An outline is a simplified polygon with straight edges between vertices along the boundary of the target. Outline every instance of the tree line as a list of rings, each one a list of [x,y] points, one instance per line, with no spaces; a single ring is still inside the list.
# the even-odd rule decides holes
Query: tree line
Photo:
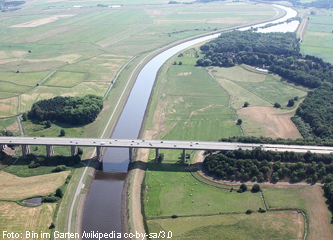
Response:
[[[333,181],[333,155],[321,155],[310,153],[301,154],[292,152],[282,152],[264,151],[259,148],[252,151],[239,149],[233,151],[221,152],[218,154],[209,154],[205,159],[203,166],[208,173],[225,180],[233,180],[261,182],[266,181],[276,182],[280,180],[288,180],[292,182],[306,181],[312,183],[319,181],[328,182]]]
[[[307,55],[304,57],[300,54],[299,39],[297,39],[295,33],[258,33],[251,31],[234,31],[222,34],[218,38],[207,43],[200,47],[205,56],[196,62],[198,66],[208,66],[231,67],[242,63],[254,66],[265,67],[289,81],[311,88],[315,88],[319,86],[324,82],[333,82],[333,66],[329,63],[324,62],[321,58]]]
[[[258,33],[251,31],[233,31],[221,35],[216,39],[209,42],[200,47],[205,56],[197,61],[197,66],[209,66],[230,67],[244,63],[253,66],[262,66],[279,75],[285,80],[313,89],[298,108],[296,114],[292,119],[298,128],[304,138],[315,143],[319,142],[320,140],[330,144],[333,140],[332,128],[333,110],[332,106],[333,102],[333,89],[332,85],[333,81],[333,66],[329,63],[325,62],[320,58],[308,55],[304,56],[300,55],[299,41],[294,33]]]
[[[299,107],[296,112],[296,116],[292,118],[293,122],[297,125],[299,130],[304,137],[308,139],[318,139],[318,138],[323,140],[332,141],[333,137],[333,124],[333,87],[329,84],[324,84],[314,90],[309,92],[307,96],[303,102]]]
[[[84,125],[93,122],[97,117],[103,107],[103,101],[101,97],[93,95],[87,95],[83,97],[63,97],[59,96],[54,98],[45,100],[41,100],[33,104],[32,108],[28,113],[28,117],[31,119],[39,122],[44,121],[57,121],[67,123],[74,125]]]

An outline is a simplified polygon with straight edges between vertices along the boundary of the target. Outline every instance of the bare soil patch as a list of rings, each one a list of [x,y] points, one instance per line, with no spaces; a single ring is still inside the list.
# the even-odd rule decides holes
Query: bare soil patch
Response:
[[[187,76],[192,74],[192,72],[181,72],[183,73],[178,73],[178,76]]]
[[[320,239],[323,240],[329,240],[333,238],[333,227],[331,223],[330,224],[331,219],[331,215],[325,202],[326,198],[323,196],[324,192],[320,186],[314,186],[310,188],[304,188],[300,193],[302,198],[306,199],[306,205],[308,217],[309,219],[310,231],[307,239],[314,240]]]
[[[297,128],[291,120],[291,118],[294,114],[295,110],[289,111],[284,111],[270,107],[246,107],[248,108],[243,108],[237,111],[239,118],[243,119],[243,129],[246,135],[252,135],[256,136],[256,133],[250,125],[263,128],[266,137],[279,138],[277,137],[285,138],[289,138],[294,139],[302,137]],[[247,127],[247,122],[250,126]]]
[[[18,28],[31,27],[35,27],[39,26],[56,21],[62,18],[67,18],[75,15],[73,14],[65,14],[61,15],[56,15],[45,18],[35,20],[19,24],[11,26],[9,27],[12,28]]]

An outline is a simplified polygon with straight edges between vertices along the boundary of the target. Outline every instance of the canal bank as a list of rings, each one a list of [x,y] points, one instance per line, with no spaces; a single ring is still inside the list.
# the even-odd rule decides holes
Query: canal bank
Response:
[[[96,228],[90,223],[94,223],[99,219],[95,220],[91,218],[97,211],[98,210],[94,208],[95,204],[100,206],[100,204],[96,203],[98,196],[102,196],[101,195],[99,191],[94,191],[95,186],[93,181],[92,186],[92,187],[89,194],[91,199],[89,201],[89,195],[87,199],[86,209],[88,209],[91,211],[86,213],[87,217],[88,215],[89,222],[86,224],[92,227],[91,229],[94,229],[96,232]],[[127,157],[128,155],[128,151],[127,151],[123,153],[126,159],[127,160],[123,160],[123,158],[120,158],[115,164],[113,160],[112,161],[108,161],[109,156],[115,157],[118,153],[114,153],[106,154],[105,159],[104,157],[104,162],[106,166],[106,169],[111,169],[111,171],[119,170],[119,169],[124,172],[127,171],[127,167],[128,161]],[[101,183],[100,187],[104,188],[107,187],[103,185],[104,179],[102,179],[103,177],[107,179],[112,179],[106,174],[101,174],[101,179],[98,175],[96,180],[97,184]],[[133,118],[133,113],[135,117],[137,119],[144,119],[136,116],[132,111],[133,107],[130,109],[129,113],[125,113],[125,119]],[[139,96],[140,100],[140,105],[141,104],[143,103],[144,107],[142,113],[143,116],[147,108],[146,107],[149,102],[149,97],[146,101],[141,101],[142,100]],[[180,51],[185,48],[194,44],[196,43],[190,43],[189,45],[174,49],[174,52],[168,54],[174,55],[176,52]],[[139,134],[140,136],[140,129],[145,125],[141,125],[141,123],[139,123],[137,128],[138,130],[135,135],[135,139]],[[207,38],[208,39],[201,39],[197,41],[200,42],[216,37],[210,34]],[[116,135],[112,137],[122,138],[126,138],[127,135],[124,137],[118,134],[116,128],[115,131]],[[110,225],[106,222],[105,227],[106,231],[110,231]],[[154,79],[150,83],[150,87],[152,88],[155,81],[155,79],[156,75],[151,79]],[[132,128],[128,130],[128,126],[125,126],[125,132],[132,131]],[[103,223],[108,220],[109,220],[107,217],[103,219],[99,218]],[[123,221],[126,221],[127,217],[125,217],[126,213],[119,214],[122,215],[124,219]],[[151,95],[151,89],[146,94],[145,92],[146,97]],[[134,105],[133,105],[136,109],[138,102],[139,101],[134,101]],[[114,197],[114,194],[111,195],[113,196],[109,196],[105,195],[106,198],[109,199]],[[123,198],[124,196],[127,200],[128,193],[123,193]],[[157,53],[165,50],[160,50],[155,52],[154,56],[155,55],[160,55]],[[107,216],[114,215],[111,213],[106,213],[106,211],[102,211],[105,212]],[[144,80],[143,84],[146,89],[146,87],[148,88],[146,83]],[[160,61],[161,65],[165,62],[162,60],[157,60]],[[169,49],[173,47],[174,46],[170,46],[165,48],[165,49],[169,48]],[[122,113],[123,116],[125,111],[126,106],[125,106],[124,110]],[[141,73],[143,71],[139,71],[135,74]],[[228,29],[224,31],[228,31],[232,29],[233,28]],[[132,102],[128,98],[127,102]],[[121,122],[120,116],[118,123]],[[104,210],[109,207],[101,208]],[[182,42],[188,41],[190,40],[183,40]],[[110,207],[114,208],[116,206],[114,205]],[[183,45],[179,42],[175,44],[178,44]],[[158,65],[157,68],[157,72],[159,68],[159,66]],[[134,87],[134,85],[133,84],[132,87],[132,91]],[[124,189],[126,190],[127,188],[125,185]],[[131,176],[131,170],[130,173],[128,176]],[[119,182],[118,179],[116,179],[116,182]],[[151,54],[151,58],[153,58],[153,55]],[[143,89],[139,89],[140,92]],[[142,65],[141,64],[143,70],[143,63]],[[124,208],[127,209],[126,205]],[[135,85],[138,82],[136,81]],[[219,33],[215,35],[217,36]],[[109,184],[105,185],[109,186]],[[115,213],[118,214],[119,212]],[[104,165],[103,168],[105,168]],[[90,201],[90,203],[87,202]],[[103,231],[105,230],[100,230]]]

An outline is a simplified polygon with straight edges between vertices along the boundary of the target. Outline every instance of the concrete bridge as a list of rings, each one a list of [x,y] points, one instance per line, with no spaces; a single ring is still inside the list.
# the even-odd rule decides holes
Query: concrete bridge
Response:
[[[176,149],[184,151],[182,161],[185,164],[186,150],[207,150],[211,151],[232,150],[236,150],[240,148],[244,150],[252,150],[259,147],[263,150],[280,151],[280,152],[289,151],[304,153],[310,150],[312,153],[325,154],[333,153],[333,147],[321,146],[288,145],[270,144],[235,143],[225,142],[215,142],[193,141],[182,141],[160,140],[130,139],[111,139],[89,138],[68,138],[58,137],[54,138],[44,137],[0,137],[0,150],[3,150],[5,145],[22,145],[22,153],[23,157],[30,153],[30,145],[46,145],[46,152],[47,156],[51,156],[54,154],[53,150],[53,146],[71,146],[71,154],[73,155],[77,154],[77,147],[96,147],[96,153],[98,158],[100,158],[102,148],[108,147],[125,148],[129,148],[129,158],[131,161],[132,157],[133,149],[138,148],[151,148],[156,150],[156,162],[158,158],[160,149]]]

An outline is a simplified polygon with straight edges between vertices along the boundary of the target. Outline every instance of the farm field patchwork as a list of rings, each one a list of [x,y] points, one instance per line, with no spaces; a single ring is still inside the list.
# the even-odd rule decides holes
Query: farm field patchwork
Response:
[[[316,15],[309,15],[308,17],[310,18],[308,28],[306,32],[305,36],[301,44],[301,53],[304,54],[313,55],[320,58],[333,64],[333,51],[332,46],[333,36],[332,32],[333,26],[333,21],[332,10],[315,9]]]

